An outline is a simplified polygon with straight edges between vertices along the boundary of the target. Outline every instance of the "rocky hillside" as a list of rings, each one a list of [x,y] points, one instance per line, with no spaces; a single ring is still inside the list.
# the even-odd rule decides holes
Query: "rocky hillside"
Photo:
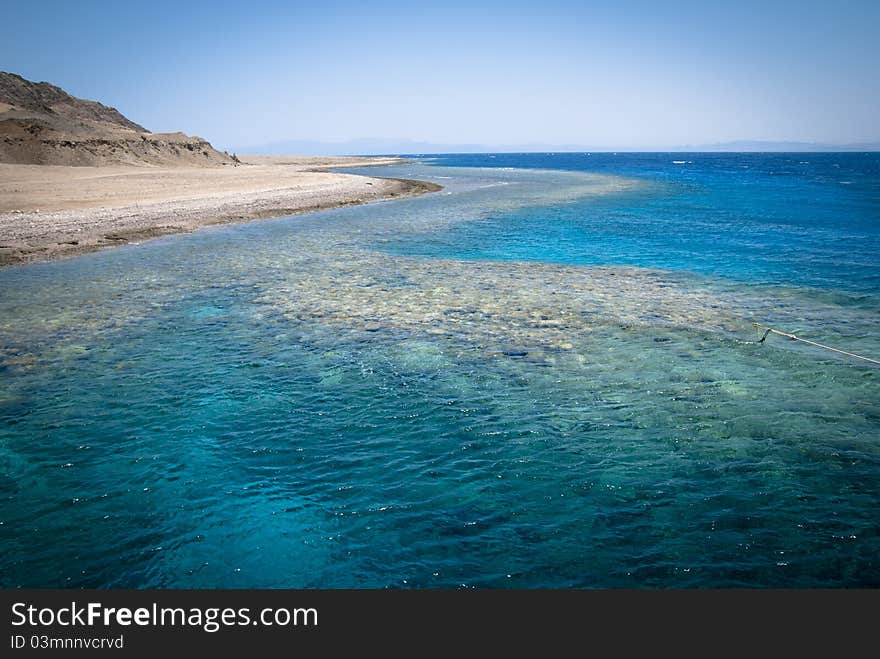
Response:
[[[179,133],[152,133],[127,118],[115,109],[94,101],[81,99],[70,95],[58,87],[45,82],[34,83],[15,74],[0,72],[0,163],[93,166],[115,164],[210,166],[224,164],[237,164],[237,160],[216,150],[204,139]]]

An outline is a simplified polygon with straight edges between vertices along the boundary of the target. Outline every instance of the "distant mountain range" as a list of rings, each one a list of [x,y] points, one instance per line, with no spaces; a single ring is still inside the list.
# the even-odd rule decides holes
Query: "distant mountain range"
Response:
[[[204,139],[179,133],[153,133],[122,115],[118,110],[95,101],[78,98],[47,82],[33,82],[13,73],[0,72],[0,163],[92,166],[112,164],[193,165],[237,164],[233,158],[216,150]]]
[[[849,144],[828,144],[807,142],[737,141],[710,144],[655,147],[639,147],[625,146],[615,147],[568,144],[544,144],[536,143],[505,145],[444,143],[387,138],[364,138],[340,142],[305,140],[287,140],[258,145],[239,147],[229,150],[239,153],[289,155],[347,155],[396,154],[528,152],[728,152],[810,152],[833,151],[880,151],[880,142]]]
[[[841,152],[880,151],[880,142],[875,142],[840,144],[788,141],[732,141],[727,142],[703,145],[687,146],[675,150],[685,151],[689,150],[705,152]]]
[[[485,145],[477,144],[449,144],[389,138],[362,138],[339,142],[330,142],[310,140],[284,140],[265,144],[237,147],[230,150],[237,153],[276,155],[344,155],[445,153],[476,153],[494,151]]]

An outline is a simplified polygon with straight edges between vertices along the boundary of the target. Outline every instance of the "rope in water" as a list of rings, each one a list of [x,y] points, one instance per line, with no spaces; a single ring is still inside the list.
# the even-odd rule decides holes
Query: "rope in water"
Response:
[[[799,341],[817,347],[862,360],[876,365],[880,365],[880,360],[874,359],[825,345],[802,338],[790,333],[783,332],[754,322],[753,326],[760,330],[764,330],[763,337],[756,343],[763,343],[770,333],[776,334],[792,340]]]

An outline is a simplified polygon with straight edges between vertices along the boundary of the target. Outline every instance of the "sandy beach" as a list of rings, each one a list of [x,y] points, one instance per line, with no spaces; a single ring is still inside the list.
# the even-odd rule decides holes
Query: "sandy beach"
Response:
[[[190,232],[205,226],[288,215],[435,191],[440,187],[428,182],[365,177],[326,171],[330,168],[392,164],[400,159],[388,158],[263,156],[241,156],[242,166],[198,167],[161,167],[127,166],[82,167],[0,164],[0,266],[44,261],[117,246],[170,234]]]

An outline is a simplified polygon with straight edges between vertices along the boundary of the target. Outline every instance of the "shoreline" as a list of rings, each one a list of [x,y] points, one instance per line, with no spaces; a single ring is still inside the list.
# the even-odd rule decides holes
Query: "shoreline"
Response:
[[[0,164],[0,267],[46,262],[175,234],[190,233],[202,227],[267,219],[418,195],[443,189],[437,184],[409,179],[379,178],[333,172],[334,168],[376,166],[403,163],[405,159],[374,157],[322,157],[243,156],[241,167],[178,168],[124,167],[69,167]]]

